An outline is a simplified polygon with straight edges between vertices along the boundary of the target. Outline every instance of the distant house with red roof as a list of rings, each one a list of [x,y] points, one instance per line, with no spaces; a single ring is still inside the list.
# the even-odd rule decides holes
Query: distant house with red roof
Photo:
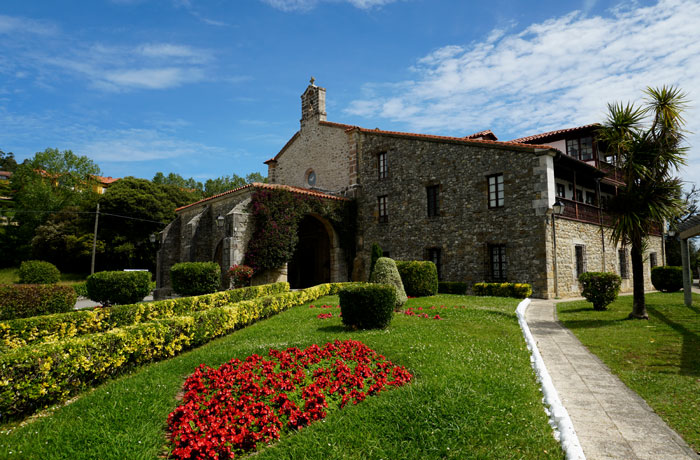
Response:
[[[121,178],[114,178],[110,176],[106,177],[94,175],[92,177],[95,181],[95,191],[99,194],[104,194],[109,186]]]
[[[333,281],[367,280],[371,245],[377,242],[386,255],[398,260],[429,260],[435,263],[441,280],[466,282],[469,287],[478,282],[510,282],[531,284],[536,298],[579,296],[578,275],[586,271],[610,271],[622,274],[624,290],[632,290],[628,249],[609,242],[611,217],[605,212],[606,198],[614,195],[619,182],[613,166],[600,157],[595,139],[596,124],[548,132],[502,142],[490,129],[459,137],[369,129],[326,120],[325,90],[312,82],[301,96],[301,126],[275,156],[267,160],[269,184],[253,184],[177,209],[178,218],[164,231],[159,261],[159,286],[166,294],[169,287],[168,270],[173,263],[189,260],[216,260],[224,269],[243,260],[254,223],[247,208],[252,193],[263,188],[283,188],[298,194],[308,194],[327,200],[354,200],[357,208],[355,244],[349,252],[338,247],[339,229],[321,216],[307,215],[298,229],[299,244],[294,259],[265,280],[289,280],[293,288]],[[645,256],[650,261],[644,271],[649,288],[649,268],[664,261],[660,236],[651,238]],[[563,214],[553,215],[560,206]]]

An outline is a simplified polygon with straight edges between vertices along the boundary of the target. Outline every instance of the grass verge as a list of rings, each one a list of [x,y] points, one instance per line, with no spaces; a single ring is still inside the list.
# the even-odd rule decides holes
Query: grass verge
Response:
[[[431,317],[439,313],[441,320],[396,315],[387,330],[345,332],[338,316],[339,309],[322,309],[299,306],[172,359],[147,366],[103,385],[47,415],[22,426],[6,427],[0,435],[0,458],[63,459],[155,459],[164,454],[166,417],[178,403],[177,398],[184,380],[200,363],[217,366],[235,357],[241,359],[254,353],[265,354],[269,348],[304,347],[337,339],[358,339],[398,364],[405,365],[415,378],[412,384],[369,398],[361,404],[344,409],[258,452],[256,459],[467,459],[488,458],[511,459],[563,459],[563,453],[553,437],[541,404],[541,397],[529,361],[529,356],[514,313],[517,300],[443,295],[409,300],[407,306],[422,307]],[[338,304],[337,296],[318,299],[313,305]],[[334,313],[333,318],[317,319],[320,313]],[[467,305],[455,310],[454,305]]]
[[[559,320],[576,335],[583,344],[603,361],[625,384],[635,391],[674,429],[696,450],[700,452],[700,307],[700,296],[693,294],[693,307],[684,306],[683,293],[655,293],[646,295],[646,302],[649,315],[649,321],[627,320],[627,316],[632,310],[632,296],[622,296],[609,306],[609,311],[597,312],[593,310],[590,303],[583,301],[561,303],[557,305]]]
[[[9,268],[0,268],[0,284],[11,284],[19,282],[18,267],[11,267]],[[61,273],[61,280],[58,284],[76,284],[74,283],[85,281],[88,275],[86,274]]]

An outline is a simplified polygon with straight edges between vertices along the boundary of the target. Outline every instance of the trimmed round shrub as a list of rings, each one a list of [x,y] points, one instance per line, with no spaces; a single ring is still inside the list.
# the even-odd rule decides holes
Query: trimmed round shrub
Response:
[[[83,297],[87,298],[88,297],[87,288],[87,283],[85,282],[80,282],[72,285],[72,286],[76,293],[78,297]]]
[[[54,284],[60,281],[60,272],[56,266],[46,261],[32,260],[22,262],[18,272],[20,284]]]
[[[463,282],[438,282],[438,293],[448,294],[465,295],[468,288],[467,283]],[[399,268],[400,274],[401,272]]]
[[[434,263],[430,261],[396,261],[397,268],[401,277],[405,291],[408,296],[415,297],[431,296],[438,293],[438,276],[437,269]]]
[[[8,320],[57,313],[63,313],[71,311],[75,305],[77,297],[72,287],[59,285],[24,284],[22,285],[0,285],[0,320]]]
[[[141,301],[150,291],[150,281],[151,276],[148,271],[103,271],[91,275],[87,278],[86,285],[88,298],[103,305],[130,304]]]
[[[526,283],[514,283],[511,287],[511,296],[517,298],[527,298],[531,296],[533,291],[531,285]]]
[[[608,305],[616,299],[620,290],[621,280],[620,276],[614,273],[604,272],[587,272],[580,275],[578,280],[582,289],[582,296],[592,303],[595,310],[602,311],[606,310]]]
[[[683,280],[682,267],[676,266],[659,266],[653,268],[651,271],[651,282],[656,289],[663,292],[675,292],[683,288]]]
[[[221,270],[219,265],[214,262],[184,262],[173,265],[170,270],[171,280],[174,291],[178,294],[185,296],[192,296],[213,293],[219,290],[221,283]]]
[[[396,308],[400,307],[405,304],[408,299],[407,298],[402,281],[394,260],[386,257],[380,257],[377,261],[375,268],[370,277],[369,282],[379,284],[387,284],[395,287],[396,293]]]
[[[392,319],[396,298],[396,290],[394,286],[386,284],[364,284],[345,288],[338,292],[343,323],[348,327],[363,329],[379,329],[386,328]]]
[[[372,272],[373,273],[375,265],[376,265],[376,261],[383,256],[383,252],[381,248],[377,243],[373,243],[372,245],[371,252],[370,270],[369,272],[371,277]]]

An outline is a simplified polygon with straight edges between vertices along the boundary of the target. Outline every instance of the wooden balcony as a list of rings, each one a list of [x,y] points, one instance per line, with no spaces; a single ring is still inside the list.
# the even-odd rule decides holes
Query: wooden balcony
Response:
[[[602,216],[602,225],[609,227],[613,225],[613,217],[603,209],[597,206],[559,197],[557,198],[565,205],[564,212],[556,218],[563,218],[596,225],[600,225]],[[657,224],[652,226],[650,234],[656,236],[661,236],[661,226]]]

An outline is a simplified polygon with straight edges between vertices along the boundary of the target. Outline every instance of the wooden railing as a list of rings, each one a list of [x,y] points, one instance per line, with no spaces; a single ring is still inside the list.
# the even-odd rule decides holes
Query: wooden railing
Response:
[[[603,209],[597,206],[559,197],[558,200],[565,204],[563,213],[557,218],[565,218],[593,224],[600,225],[601,221],[601,213],[602,215],[602,224],[608,227],[613,225],[613,216],[608,213]],[[650,230],[650,234],[657,236],[661,235],[661,226],[655,223]]]

